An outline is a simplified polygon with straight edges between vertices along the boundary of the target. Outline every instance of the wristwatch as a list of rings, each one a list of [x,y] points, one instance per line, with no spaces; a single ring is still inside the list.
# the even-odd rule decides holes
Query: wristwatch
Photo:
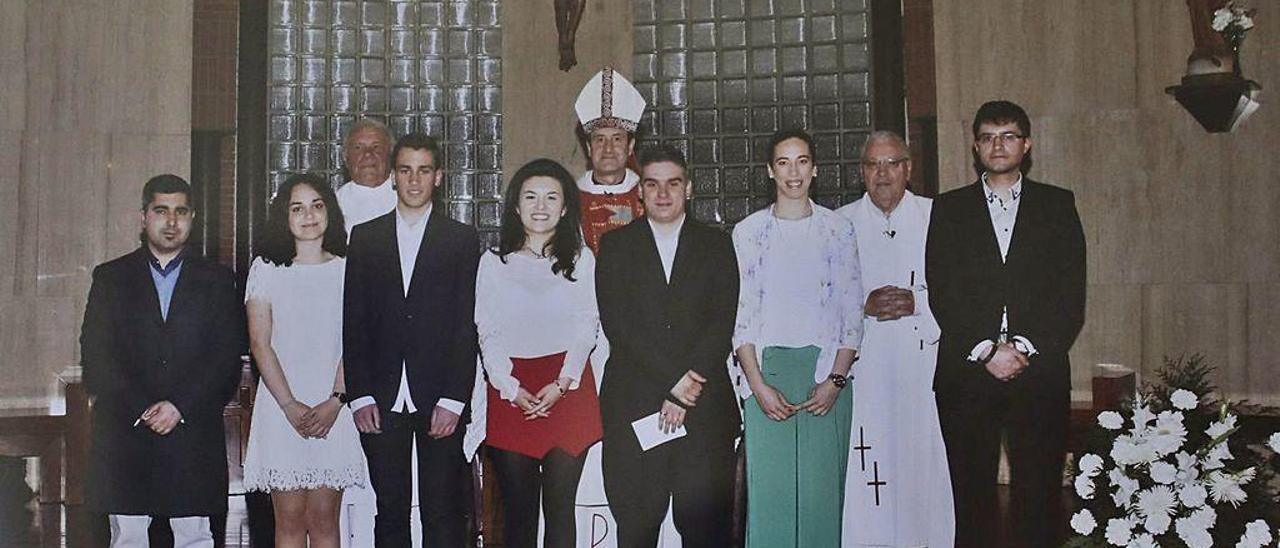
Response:
[[[831,373],[828,378],[838,389],[843,389],[847,384],[848,380],[847,376],[836,373]]]
[[[336,391],[331,394],[330,398],[338,398],[339,402],[345,405],[350,403],[350,399],[345,392],[336,392]]]

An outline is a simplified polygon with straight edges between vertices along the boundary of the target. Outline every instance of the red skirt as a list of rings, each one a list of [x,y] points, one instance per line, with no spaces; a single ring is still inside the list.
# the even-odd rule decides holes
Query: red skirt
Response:
[[[520,408],[501,398],[499,392],[490,384],[488,388],[487,435],[486,444],[492,447],[541,459],[553,448],[559,448],[573,456],[579,455],[602,438],[602,426],[599,404],[592,370],[589,361],[576,389],[569,391],[551,408],[549,417],[527,420]],[[534,393],[557,379],[566,355],[565,351],[557,354],[534,358],[511,358],[513,365],[512,374],[528,392]]]

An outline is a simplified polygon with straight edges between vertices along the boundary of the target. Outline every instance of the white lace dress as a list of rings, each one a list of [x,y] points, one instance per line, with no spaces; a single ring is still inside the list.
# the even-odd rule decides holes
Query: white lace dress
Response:
[[[272,317],[271,343],[295,399],[312,407],[330,397],[342,351],[342,315],[345,260],[339,257],[322,264],[277,266],[257,258],[251,267],[246,288],[246,299],[270,304]],[[366,485],[366,464],[351,412],[346,406],[342,407],[326,439],[304,439],[292,427],[264,383],[259,381],[244,468],[244,488],[249,491],[299,490],[326,487],[338,489]]]

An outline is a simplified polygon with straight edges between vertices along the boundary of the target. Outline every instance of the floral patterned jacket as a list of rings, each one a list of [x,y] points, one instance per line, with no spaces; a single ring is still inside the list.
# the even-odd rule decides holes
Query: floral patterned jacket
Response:
[[[855,230],[851,221],[836,212],[811,202],[814,218],[822,235],[823,255],[826,271],[820,278],[821,285],[812,289],[821,293],[821,302],[827,304],[818,311],[822,332],[814,334],[814,343],[821,351],[814,377],[816,383],[825,380],[831,372],[838,348],[858,350],[862,337],[863,295]],[[754,344],[759,361],[764,348],[772,342],[762,339],[764,280],[764,264],[778,232],[778,223],[771,206],[750,215],[735,226],[732,236],[738,260],[741,285],[733,344],[735,349],[749,343]],[[750,396],[750,390],[743,379],[738,383],[740,397]]]

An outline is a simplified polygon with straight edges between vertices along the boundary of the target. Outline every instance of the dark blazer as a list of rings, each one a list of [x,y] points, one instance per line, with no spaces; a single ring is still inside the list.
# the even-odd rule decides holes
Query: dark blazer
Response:
[[[416,407],[429,413],[441,397],[469,403],[475,375],[477,333],[474,321],[475,286],[480,250],[476,229],[448,218],[442,207],[431,212],[406,295],[403,288],[396,232],[396,210],[353,228],[348,251],[345,278],[343,331],[345,384],[350,398],[373,396],[383,414],[389,411],[397,397],[403,363]]]
[[[226,511],[228,485],[223,410],[236,388],[247,343],[244,315],[232,272],[217,263],[193,256],[185,256],[170,304],[167,321],[162,318],[157,291],[149,270],[149,252],[142,248],[95,268],[80,339],[84,380],[89,393],[95,397],[92,415],[92,454],[89,471],[88,496],[89,507],[97,512],[162,516],[210,515]],[[184,422],[166,436],[159,436],[144,425],[132,425],[151,403],[168,400],[181,412]]]
[[[725,361],[731,353],[739,286],[737,263],[730,236],[688,217],[683,225],[668,285],[649,222],[644,217],[602,236],[596,275],[597,295],[602,326],[612,348],[605,370],[600,398],[605,430],[630,431],[630,422],[657,412],[673,387],[689,369],[707,378],[696,406],[689,409],[684,422],[690,437],[714,436],[731,441],[738,431],[739,415]]]
[[[1020,386],[1057,395],[1069,392],[1070,376],[1068,353],[1084,323],[1086,270],[1085,241],[1072,192],[1024,178],[1015,226],[1006,261],[1002,263],[981,181],[940,195],[934,202],[926,249],[926,269],[930,306],[942,330],[934,387],[937,392],[980,396]],[[1009,336],[1023,335],[1039,352],[1018,383],[1004,383],[993,378],[984,368],[966,360],[979,341],[998,338],[1002,307],[1007,307]]]

